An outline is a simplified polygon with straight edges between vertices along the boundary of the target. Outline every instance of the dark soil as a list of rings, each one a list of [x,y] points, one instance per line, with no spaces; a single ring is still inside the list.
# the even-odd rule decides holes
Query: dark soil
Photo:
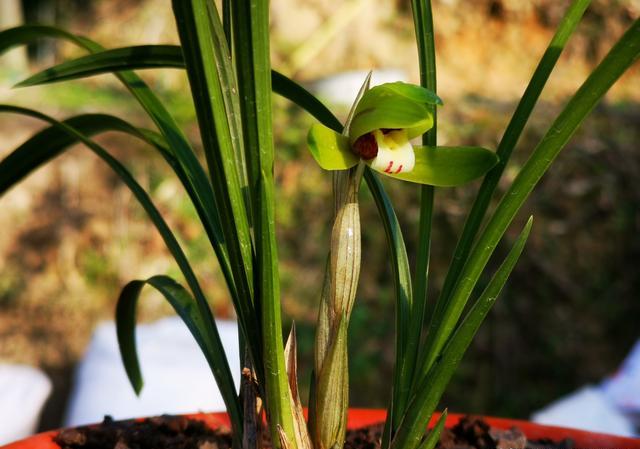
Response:
[[[211,430],[203,422],[179,417],[163,416],[142,421],[114,421],[107,416],[102,425],[83,427],[63,431],[55,437],[55,442],[63,449],[231,449],[231,439],[227,430]],[[505,430],[492,429],[488,424],[479,418],[471,417],[464,417],[453,428],[444,430],[437,448],[442,449],[573,449],[573,442],[569,440],[554,442],[549,440],[541,441],[528,441],[523,433],[516,428]],[[348,431],[344,449],[379,449],[382,432],[382,425],[376,425]]]
[[[54,440],[62,449],[231,449],[231,439],[228,431],[220,430],[212,430],[202,422],[181,417],[174,417],[164,416],[140,421],[114,421],[107,416],[102,425],[82,427],[62,431]]]

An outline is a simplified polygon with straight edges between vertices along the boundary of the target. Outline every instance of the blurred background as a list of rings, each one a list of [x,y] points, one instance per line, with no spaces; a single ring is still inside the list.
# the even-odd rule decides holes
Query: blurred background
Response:
[[[506,239],[509,244],[527,215],[534,214],[535,222],[528,246],[511,279],[468,352],[443,401],[449,410],[526,418],[534,410],[587,383],[595,383],[614,371],[640,334],[640,237],[640,74],[637,64],[612,90],[583,125],[541,183]],[[164,273],[179,277],[178,270],[142,210],[112,172],[84,148],[77,146],[0,199],[0,361],[28,364],[42,368],[53,381],[53,394],[46,406],[41,429],[59,426],[75,367],[98,321],[112,318],[117,294],[128,280]],[[555,0],[438,0],[434,2],[439,91],[445,105],[439,109],[439,143],[495,147],[568,2]],[[272,66],[331,99],[331,107],[343,117],[350,99],[341,100],[335,76],[349,71],[358,84],[368,69],[387,71],[410,82],[419,81],[410,7],[407,0],[272,0]],[[313,119],[281,98],[274,98],[278,196],[277,211],[283,303],[287,324],[294,319],[298,328],[303,387],[308,379],[315,320],[330,230],[330,175],[317,167],[305,148],[306,132]],[[382,228],[366,186],[362,191],[363,265],[358,297],[351,324],[350,352],[352,405],[381,408],[387,404],[393,357],[393,307],[391,275]],[[150,43],[177,43],[169,0],[1,0],[0,25],[3,29],[23,21],[55,24],[89,36],[108,47]],[[0,59],[0,102],[34,107],[59,118],[86,112],[108,111],[143,126],[152,126],[114,77],[104,76],[47,87],[11,90],[10,86],[36,70],[81,53],[61,43],[43,42],[25,52],[15,50]],[[518,145],[502,188],[515,174],[573,92],[640,11],[639,0],[595,0],[562,57]],[[98,139],[124,159],[181,236],[219,317],[233,317],[222,279],[190,204],[163,161],[131,139],[110,133]],[[478,182],[465,187],[437,191],[430,295],[435,299]],[[184,74],[174,69],[142,72],[197,145],[198,137]],[[410,258],[415,257],[419,192],[412,184],[386,183],[403,227]],[[0,121],[0,158],[41,127],[41,123],[6,115]],[[139,305],[142,322],[173,314],[163,300],[149,291]]]

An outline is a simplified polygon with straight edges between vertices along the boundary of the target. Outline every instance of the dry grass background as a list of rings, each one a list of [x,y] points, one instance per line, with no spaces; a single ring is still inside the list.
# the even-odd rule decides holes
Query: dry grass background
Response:
[[[640,91],[637,65],[613,90],[585,125],[527,206],[537,218],[526,255],[467,358],[448,395],[447,403],[457,410],[526,416],[531,410],[585,382],[594,382],[613,369],[637,335],[640,245],[637,236],[640,225],[638,176],[640,172]],[[52,376],[56,389],[43,420],[43,429],[59,425],[73,369],[96,322],[112,317],[115,296],[125,281],[158,273],[177,273],[162,243],[127,190],[84,148],[76,147],[0,199],[0,360],[39,365]],[[434,2],[439,70],[439,94],[446,100],[440,116],[440,141],[494,146],[568,2],[545,0],[440,0]],[[410,14],[405,1],[363,0],[339,3],[328,0],[272,0],[273,66],[305,82],[347,70],[387,67],[403,69],[412,81],[417,81],[417,65]],[[329,223],[329,185],[327,176],[314,167],[302,148],[308,118],[279,99],[276,103],[276,139],[280,151],[277,169],[279,186],[278,219],[285,314],[299,323],[303,358],[308,356]],[[392,357],[389,341],[392,330],[389,274],[380,231],[371,201],[363,200],[365,260],[359,305],[354,314],[351,358],[354,404],[364,406],[383,406],[387,396],[371,394],[389,375]],[[562,105],[632,19],[640,14],[638,0],[596,0],[552,77],[523,139],[510,177]],[[57,22],[110,46],[177,41],[168,1],[83,1],[60,1]],[[176,182],[168,178],[165,166],[129,140],[111,134],[99,139],[124,157],[181,234],[220,317],[232,315],[219,274],[209,256],[200,230]],[[6,88],[21,75],[0,67],[0,101],[37,107],[58,117],[104,109],[142,124],[147,123],[137,107],[109,77],[18,91]],[[434,255],[434,295],[439,286],[472,190],[458,189],[439,192]],[[182,74],[176,70],[144,74],[173,107],[195,141],[194,126]],[[40,127],[37,123],[4,116],[0,119],[1,157]],[[407,229],[417,221],[416,192],[405,186],[389,185]],[[159,298],[150,293],[141,304],[142,319],[153,319],[172,312]],[[58,46],[58,58],[78,54],[71,47]],[[350,20],[327,27],[341,13]],[[411,256],[414,236],[407,236]]]

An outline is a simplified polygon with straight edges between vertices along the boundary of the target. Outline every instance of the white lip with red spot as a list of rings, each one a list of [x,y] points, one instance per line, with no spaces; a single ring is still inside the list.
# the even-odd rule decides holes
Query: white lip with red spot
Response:
[[[378,152],[376,157],[371,160],[370,165],[374,170],[390,174],[395,174],[411,172],[415,165],[415,155],[414,150],[409,141],[406,130],[401,129],[387,132],[386,134],[379,130],[372,131],[378,146]]]

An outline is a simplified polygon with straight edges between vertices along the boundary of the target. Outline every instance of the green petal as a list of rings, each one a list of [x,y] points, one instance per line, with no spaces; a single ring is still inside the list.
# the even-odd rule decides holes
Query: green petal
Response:
[[[468,147],[464,146],[454,147],[437,147],[415,146],[416,160],[414,170],[396,175],[383,173],[388,176],[415,183],[446,187],[464,184],[485,174],[498,162],[498,158],[493,151],[479,147]]]
[[[433,126],[432,106],[443,102],[432,92],[419,86],[400,82],[396,82],[376,86],[367,91],[357,105],[354,117],[349,131],[350,141],[354,142],[357,138],[376,129],[389,128],[408,129],[409,138],[416,137],[424,133]]]
[[[377,101],[375,106],[367,108],[361,108],[359,104],[350,127],[349,136],[350,142],[354,142],[359,137],[374,130],[387,128],[394,129],[407,129],[408,133],[409,139],[419,136],[428,130],[433,126],[433,118],[431,113],[426,105],[412,101],[404,97],[390,95],[383,91],[381,94],[376,96]]]
[[[313,124],[308,135],[308,146],[311,153],[318,164],[325,170],[344,170],[352,167],[359,162],[359,158],[351,150],[348,138],[320,124]]]
[[[379,87],[393,92],[399,95],[404,96],[417,102],[433,105],[443,105],[443,102],[440,97],[430,90],[420,86],[408,83],[400,82],[395,82],[391,83],[388,83],[378,86]]]

